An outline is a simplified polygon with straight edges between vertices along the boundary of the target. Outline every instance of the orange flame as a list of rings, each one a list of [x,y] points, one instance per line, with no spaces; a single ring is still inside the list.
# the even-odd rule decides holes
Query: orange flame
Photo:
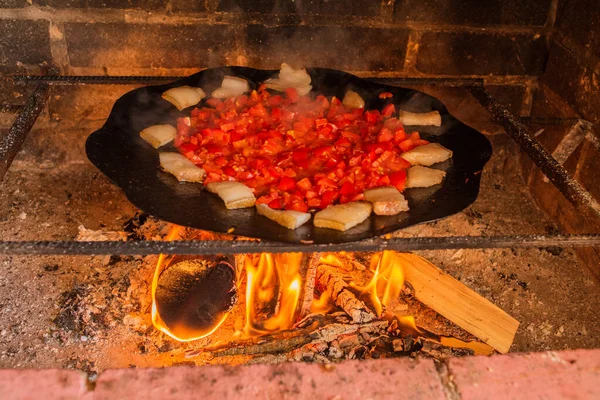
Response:
[[[247,279],[246,288],[246,319],[244,334],[250,336],[280,330],[292,328],[301,290],[301,280],[299,269],[302,253],[290,253],[274,255],[265,253],[260,255],[256,265],[251,257],[246,258],[245,266]],[[269,304],[278,303],[272,315],[262,321],[256,309],[263,304]]]
[[[327,292],[323,292],[318,299],[313,299],[311,304],[310,311],[313,314],[325,314],[330,311],[333,307],[330,302],[330,297]]]
[[[404,273],[401,266],[400,259],[394,251],[384,251],[381,253],[374,255],[371,261],[371,269],[374,270],[372,278],[365,286],[361,287],[355,284],[351,284],[353,288],[363,293],[368,293],[371,301],[378,317],[382,316],[383,308],[389,306],[392,302],[398,298],[401,289],[404,283]]]
[[[226,314],[217,323],[211,331],[200,336],[181,337],[174,334],[170,331],[168,327],[159,315],[158,308],[156,302],[156,292],[158,285],[159,278],[168,262],[173,257],[168,257],[164,254],[160,254],[158,260],[153,279],[151,288],[152,304],[151,314],[153,326],[157,329],[178,341],[185,342],[197,340],[210,335],[218,329],[227,318],[228,314]],[[184,228],[180,226],[174,225],[165,239],[167,241],[173,241],[180,235]]]

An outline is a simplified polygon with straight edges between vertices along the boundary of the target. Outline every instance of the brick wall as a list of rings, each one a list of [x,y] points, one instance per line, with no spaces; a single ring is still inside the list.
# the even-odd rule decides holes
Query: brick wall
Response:
[[[543,81],[550,88],[566,100],[584,118],[596,123],[600,121],[600,3],[596,0],[560,0],[556,23],[556,32],[550,47],[550,55],[547,68]]]
[[[376,72],[383,76],[415,75],[453,76],[518,77],[524,85],[542,73],[548,52],[546,38],[552,0],[510,1],[398,0],[331,0],[327,1],[237,0],[0,0],[0,63],[2,72],[43,72],[52,66],[67,74],[160,74],[187,73],[202,68],[226,64],[245,65],[262,68],[275,68],[284,60],[305,65],[334,67],[357,73]]]
[[[600,137],[600,64],[600,3],[596,0],[558,0],[555,28],[549,47],[549,56],[545,71],[540,78],[539,101],[534,101],[533,114],[543,113],[549,116],[573,117],[587,119],[594,124],[593,129],[595,134]],[[600,219],[583,218],[558,192],[552,185],[544,182],[541,173],[530,164],[527,160],[523,160],[525,178],[530,182],[530,188],[540,207],[558,222],[561,229],[568,233],[600,233]],[[600,151],[586,139],[573,153],[566,162],[565,166],[569,173],[589,191],[596,200],[600,202],[600,185],[596,179],[600,166]],[[580,248],[576,250],[594,276],[600,281],[600,248]],[[545,127],[545,132],[538,138],[549,151],[554,151],[570,127]],[[532,127],[532,131],[543,127]],[[541,104],[538,111],[536,103]]]

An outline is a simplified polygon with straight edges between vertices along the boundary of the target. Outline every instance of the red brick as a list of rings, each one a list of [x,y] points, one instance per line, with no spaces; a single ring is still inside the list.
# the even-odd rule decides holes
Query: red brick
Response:
[[[190,25],[161,23],[162,24],[128,23],[124,22],[106,23],[68,22],[65,26],[65,34],[71,65],[75,67],[140,68],[202,68],[233,64],[235,57],[235,27],[224,25],[194,24]]]
[[[386,360],[352,361],[326,367],[313,364],[289,363],[274,365],[252,365],[236,367],[219,366],[193,367],[175,367],[167,369],[131,369],[111,370],[103,372],[97,381],[93,399],[97,400],[125,398],[134,392],[137,398],[166,400],[187,398],[210,399],[246,398],[259,399],[330,399],[334,398],[351,399],[395,399],[399,398],[424,399],[445,399],[443,389],[433,362],[429,360],[414,361],[407,359],[386,359]]]
[[[455,358],[449,361],[449,369],[454,383],[463,400],[476,399],[587,399],[600,398],[600,349],[593,350],[582,350],[525,354],[516,354],[504,356]]]
[[[86,391],[86,376],[83,372],[71,370],[62,370],[54,369],[52,370],[0,370],[0,399],[22,400],[45,399],[79,399]]]
[[[464,0],[460,1],[446,0],[403,0],[395,2],[394,16],[397,21],[404,21],[461,25],[466,24],[478,25],[495,24],[530,25],[544,25],[552,1],[546,0],[531,0],[527,1],[511,0]]]
[[[282,62],[313,67],[322,67],[338,69],[349,71],[392,71],[397,72],[403,70],[408,39],[408,30],[403,29],[325,26],[299,26],[291,25],[275,27],[268,27],[261,25],[254,24],[248,26],[245,31],[246,39],[246,49],[249,65],[256,68],[278,68]]]
[[[418,71],[429,74],[462,75],[540,75],[544,70],[548,49],[543,35],[488,32],[438,32],[433,31],[423,33],[420,44],[416,67]]]

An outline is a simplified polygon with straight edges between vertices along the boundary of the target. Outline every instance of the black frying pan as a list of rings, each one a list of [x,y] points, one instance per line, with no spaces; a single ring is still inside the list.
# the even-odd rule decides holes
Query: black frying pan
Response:
[[[344,232],[314,227],[311,221],[296,230],[289,230],[260,215],[253,209],[227,210],[220,198],[203,190],[202,185],[195,183],[180,183],[172,176],[159,170],[158,151],[140,138],[139,132],[148,126],[167,123],[175,125],[178,117],[189,115],[189,109],[180,112],[171,104],[160,97],[168,89],[183,85],[202,87],[208,94],[218,87],[226,74],[246,78],[255,87],[261,82],[277,74],[276,70],[260,70],[242,67],[220,67],[206,70],[166,85],[144,87],[131,91],[117,100],[104,126],[89,136],[86,143],[86,150],[89,160],[123,190],[133,204],[151,215],[176,224],[222,233],[232,231],[237,235],[283,242],[312,241],[316,243],[335,243],[356,241],[392,232],[405,227],[446,217],[461,211],[475,201],[478,194],[482,169],[491,156],[491,145],[484,135],[454,118],[439,100],[418,91],[374,83],[340,71],[320,68],[307,69],[312,79],[313,93],[342,98],[348,89],[358,92],[365,100],[367,109],[380,109],[386,104],[392,102],[400,109],[415,112],[439,111],[443,122],[441,127],[406,127],[407,132],[418,130],[425,139],[439,143],[453,151],[453,158],[434,167],[448,171],[442,184],[430,188],[408,189],[404,193],[409,203],[410,210],[395,216],[372,216],[361,224]],[[378,95],[386,90],[394,95],[391,99],[379,100]],[[161,150],[176,150],[166,145]]]

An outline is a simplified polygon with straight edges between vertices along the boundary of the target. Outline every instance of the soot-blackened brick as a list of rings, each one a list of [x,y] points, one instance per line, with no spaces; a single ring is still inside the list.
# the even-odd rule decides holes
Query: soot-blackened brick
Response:
[[[251,66],[259,68],[278,68],[282,61],[288,62],[296,65],[332,68],[351,71],[399,71],[403,69],[409,31],[401,29],[388,29],[353,27],[341,27],[329,26],[325,27],[293,26],[270,28],[259,25],[250,25],[247,29],[247,56]]]
[[[52,58],[50,49],[49,32],[49,22],[40,20],[0,20],[0,61],[0,65],[3,70],[10,70],[16,68],[18,63],[26,65],[31,65],[40,64],[46,62],[51,63]]]
[[[461,75],[539,75],[543,70],[548,51],[544,36],[537,34],[527,34],[464,32],[425,32],[422,37],[417,60],[417,69],[423,73],[434,74]]]
[[[0,8],[21,8],[26,7],[31,5],[26,1],[28,0],[0,0]]]
[[[165,8],[169,0],[33,0],[33,4],[44,7],[50,7],[59,9],[70,8],[97,8],[128,9],[155,10]]]
[[[560,7],[557,16],[557,27],[561,35],[572,38],[576,43],[584,48],[590,48],[596,56],[600,57],[600,2],[597,0],[565,0],[560,3]]]
[[[540,26],[545,24],[548,16],[551,0],[530,0],[526,1],[518,0],[434,0],[403,0],[395,2],[394,15],[395,21],[406,21],[451,24],[461,25],[466,24],[478,25],[493,24],[534,25]]]
[[[171,0],[171,6],[173,11],[178,12],[183,12],[187,13],[192,12],[204,12],[209,10],[206,3],[211,1],[195,0],[192,1],[188,0]]]
[[[218,11],[270,14],[292,14],[309,16],[314,15],[349,16],[375,16],[379,15],[381,7],[381,0],[367,0],[359,1],[337,0],[320,1],[316,0],[291,1],[281,0],[221,0],[218,7]]]
[[[526,91],[524,86],[516,85],[490,85],[485,87],[499,102],[501,104],[508,108],[514,115],[520,115],[522,110],[525,98],[525,93]]]
[[[72,67],[144,68],[157,67],[182,68],[198,68],[225,65],[234,61],[235,51],[234,44],[235,38],[233,26],[199,24],[189,25],[139,24],[117,23],[66,23],[65,28],[69,55]]]
[[[576,55],[559,43],[553,42],[550,48],[550,56],[547,67],[542,80],[551,89],[564,99],[580,114],[585,118],[593,122],[600,122],[600,75],[594,72],[593,68],[586,67],[577,59]]]

